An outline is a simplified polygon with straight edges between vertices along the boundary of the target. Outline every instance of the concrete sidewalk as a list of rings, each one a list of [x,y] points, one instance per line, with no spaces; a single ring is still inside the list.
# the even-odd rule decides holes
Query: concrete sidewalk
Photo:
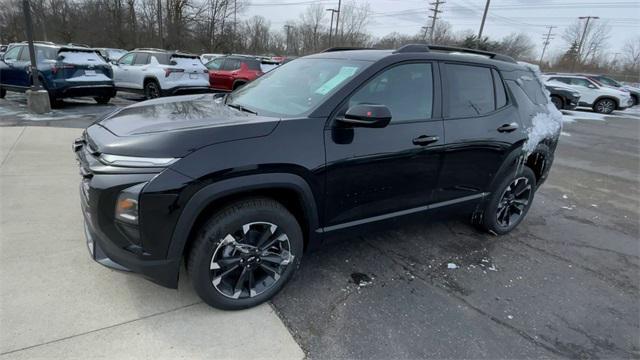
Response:
[[[160,287],[137,276],[118,272],[102,267],[89,258],[83,235],[78,193],[79,176],[70,144],[82,132],[78,129],[65,129],[46,127],[0,127],[0,358],[76,358],[80,359],[95,358],[260,358],[299,359],[305,357],[302,351],[269,305],[238,312],[222,312],[204,305],[183,278],[178,291]]]

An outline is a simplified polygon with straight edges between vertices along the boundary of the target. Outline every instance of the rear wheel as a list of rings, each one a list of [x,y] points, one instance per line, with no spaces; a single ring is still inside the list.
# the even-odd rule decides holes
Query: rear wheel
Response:
[[[5,98],[6,94],[6,90],[4,88],[0,88],[0,99]]]
[[[529,209],[533,199],[536,186],[536,178],[534,173],[529,167],[524,166],[522,170],[517,176],[504,179],[493,191],[483,213],[482,226],[486,230],[501,235],[509,232],[515,228],[525,217]]]
[[[608,98],[604,98],[599,100],[595,103],[593,108],[596,112],[604,114],[608,114],[612,113],[615,109],[616,108],[616,104],[614,100]]]
[[[150,80],[145,83],[144,88],[144,94],[147,99],[152,99],[160,97],[161,93],[160,92],[160,87],[158,83],[154,80]]]
[[[551,101],[558,110],[562,110],[564,106],[563,104],[564,104],[563,100],[559,96],[553,95],[551,97]]]
[[[94,97],[95,101],[99,104],[108,104],[111,99],[111,97],[107,96],[102,96],[98,97]]]
[[[187,266],[194,288],[200,297],[208,304],[216,308],[232,310],[255,306],[273,297],[291,277],[299,265],[303,250],[303,238],[301,229],[294,216],[281,204],[273,200],[265,198],[253,198],[236,202],[226,207],[212,217],[200,230],[188,256]]]
[[[639,104],[639,100],[638,96],[634,95],[631,95],[631,96],[633,103],[633,104],[631,105],[636,106]]]
[[[245,85],[246,83],[247,82],[239,81],[233,84],[233,90],[235,90]]]

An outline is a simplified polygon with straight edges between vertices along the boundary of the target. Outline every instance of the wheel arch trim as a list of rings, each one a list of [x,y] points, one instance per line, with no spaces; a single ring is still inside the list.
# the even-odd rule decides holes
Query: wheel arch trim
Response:
[[[302,198],[301,206],[307,219],[309,247],[314,247],[317,243],[315,231],[319,226],[318,206],[310,186],[303,178],[297,175],[288,173],[270,173],[266,174],[258,174],[236,177],[220,181],[206,186],[196,192],[186,204],[174,229],[167,255],[168,259],[180,258],[184,251],[193,227],[199,216],[213,201],[229,196],[246,192],[278,188],[292,190]]]

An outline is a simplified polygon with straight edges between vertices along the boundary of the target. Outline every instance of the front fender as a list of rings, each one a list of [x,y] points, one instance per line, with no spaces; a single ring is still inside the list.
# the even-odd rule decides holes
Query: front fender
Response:
[[[318,206],[309,184],[300,176],[288,173],[269,173],[240,176],[220,181],[206,186],[196,192],[187,203],[178,220],[172,236],[167,258],[172,259],[180,258],[183,253],[191,231],[198,217],[205,208],[214,201],[224,197],[249,191],[274,188],[293,190],[300,196],[305,216],[308,220],[309,247],[313,247],[320,243],[314,230],[319,227]]]

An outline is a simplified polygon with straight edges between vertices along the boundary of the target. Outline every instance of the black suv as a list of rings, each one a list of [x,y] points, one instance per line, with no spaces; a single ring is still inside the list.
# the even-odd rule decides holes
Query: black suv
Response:
[[[549,172],[560,129],[558,115],[535,72],[503,55],[462,49],[410,44],[398,50],[330,50],[291,61],[230,94],[191,95],[143,102],[121,109],[88,127],[73,147],[80,164],[82,206],[89,252],[97,262],[115,268],[134,271],[164,286],[176,288],[183,259],[196,292],[211,306],[226,309],[249,308],[274,296],[292,276],[306,252],[330,238],[361,233],[364,229],[404,219],[423,221],[446,211],[467,215],[482,228],[497,235],[507,233],[523,221],[536,191]]]

